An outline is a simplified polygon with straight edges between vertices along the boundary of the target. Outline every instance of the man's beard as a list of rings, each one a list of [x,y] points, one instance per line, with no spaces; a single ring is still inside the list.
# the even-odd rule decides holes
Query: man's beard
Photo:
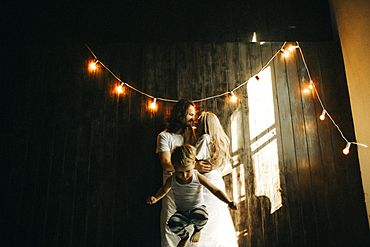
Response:
[[[194,125],[194,121],[190,121],[183,123],[183,129],[186,129],[188,127],[192,127]]]

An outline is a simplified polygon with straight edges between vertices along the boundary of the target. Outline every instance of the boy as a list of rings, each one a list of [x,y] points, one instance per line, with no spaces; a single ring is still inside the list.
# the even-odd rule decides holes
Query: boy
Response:
[[[194,167],[196,160],[196,149],[189,144],[185,144],[175,148],[171,156],[171,162],[175,170],[174,175],[170,176],[162,187],[158,191],[155,196],[150,197],[145,201],[149,204],[153,204],[162,198],[172,189],[174,195],[177,212],[173,215],[172,215],[167,224],[171,230],[173,232],[180,237],[180,241],[177,246],[182,247],[186,244],[189,238],[189,234],[185,227],[192,224],[194,225],[194,231],[190,241],[193,242],[198,242],[200,238],[200,234],[208,219],[208,214],[204,205],[202,184],[217,197],[222,201],[228,204],[229,207],[234,210],[237,208],[235,203],[228,198],[227,195],[212,184],[202,175],[195,170]]]

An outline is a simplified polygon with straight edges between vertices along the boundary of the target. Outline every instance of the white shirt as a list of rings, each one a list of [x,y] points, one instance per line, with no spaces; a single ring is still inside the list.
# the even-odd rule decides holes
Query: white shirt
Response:
[[[166,151],[172,152],[177,146],[179,146],[183,145],[184,141],[184,137],[180,134],[179,134],[168,132],[165,130],[158,135],[157,140],[157,148],[156,153],[158,153]]]
[[[200,136],[199,139],[196,144],[197,153],[196,158],[199,160],[205,160],[209,162],[211,158],[210,149],[209,144],[210,146],[210,137],[208,134],[204,134]]]

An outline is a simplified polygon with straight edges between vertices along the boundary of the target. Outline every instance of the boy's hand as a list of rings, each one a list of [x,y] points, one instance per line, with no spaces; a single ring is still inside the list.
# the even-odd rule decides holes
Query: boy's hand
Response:
[[[234,201],[230,201],[232,202],[228,203],[228,205],[232,210],[236,210],[237,208],[237,206],[235,202]]]
[[[146,201],[146,203],[151,205],[156,203],[158,200],[153,196],[149,197]]]

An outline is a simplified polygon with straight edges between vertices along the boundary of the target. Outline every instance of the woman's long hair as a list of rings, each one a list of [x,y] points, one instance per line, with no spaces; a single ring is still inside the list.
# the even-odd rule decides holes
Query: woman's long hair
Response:
[[[230,163],[230,155],[229,151],[230,141],[223,128],[217,116],[210,112],[202,112],[201,116],[200,116],[199,120],[202,119],[203,121],[204,132],[210,136],[210,148],[211,162],[218,170],[222,170],[229,161]]]

